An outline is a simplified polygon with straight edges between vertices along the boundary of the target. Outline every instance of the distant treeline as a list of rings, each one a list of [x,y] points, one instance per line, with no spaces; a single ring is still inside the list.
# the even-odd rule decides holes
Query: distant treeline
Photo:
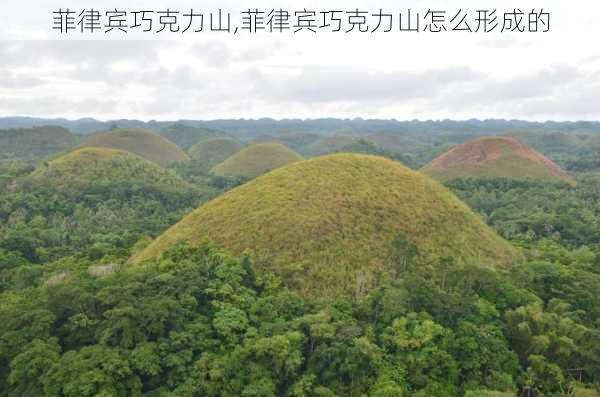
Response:
[[[407,121],[353,118],[349,119],[323,118],[319,119],[287,119],[277,120],[266,118],[252,120],[246,119],[230,119],[203,121],[199,120],[159,121],[120,120],[102,121],[91,118],[72,120],[62,118],[50,119],[23,117],[0,117],[0,129],[23,128],[51,125],[64,127],[78,134],[88,134],[113,128],[146,128],[154,130],[161,130],[170,126],[176,122],[195,127],[203,127],[221,130],[237,135],[251,138],[263,134],[276,134],[284,132],[302,132],[322,135],[347,134],[366,134],[374,132],[392,132],[410,135],[424,135],[432,139],[441,136],[450,136],[461,142],[470,137],[503,133],[513,130],[540,131],[587,134],[600,133],[600,122],[579,121],[575,122],[532,122],[517,120],[503,120],[505,119],[455,121],[451,120],[429,121]]]

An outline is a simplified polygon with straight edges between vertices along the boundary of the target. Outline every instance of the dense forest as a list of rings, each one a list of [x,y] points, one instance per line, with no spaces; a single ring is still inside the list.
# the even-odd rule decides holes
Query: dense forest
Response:
[[[266,120],[162,123],[81,121],[3,119],[0,126],[25,128],[50,124],[61,126],[40,128],[54,139],[39,140],[39,128],[19,141],[10,138],[17,130],[0,131],[13,146],[0,154],[0,396],[269,396],[324,397],[343,396],[600,397],[600,125],[592,123],[530,123],[514,121],[414,122],[352,120],[280,121]],[[504,178],[461,178],[443,184],[501,236],[519,250],[519,259],[511,266],[491,266],[476,259],[460,260],[459,255],[427,257],[406,236],[398,236],[385,257],[366,248],[359,257],[374,256],[382,266],[375,288],[360,298],[344,294],[324,299],[298,291],[290,277],[272,272],[249,251],[238,255],[210,242],[174,244],[159,256],[133,267],[130,259],[192,210],[241,185],[248,187],[248,176],[219,176],[211,172],[215,161],[200,156],[165,166],[123,150],[75,147],[85,140],[78,135],[123,128],[151,128],[186,151],[205,140],[218,138],[239,149],[257,142],[284,144],[300,154],[350,152],[381,156],[418,170],[452,146],[482,135],[511,135],[534,148],[571,173],[576,183]],[[259,185],[252,185],[262,198],[270,194]],[[288,229],[303,228],[302,218]],[[418,211],[406,222],[419,222]]]

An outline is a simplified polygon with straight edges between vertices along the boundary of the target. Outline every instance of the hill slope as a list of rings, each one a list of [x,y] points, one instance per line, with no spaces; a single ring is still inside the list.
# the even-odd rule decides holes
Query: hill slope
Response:
[[[323,137],[308,144],[302,148],[301,152],[311,156],[316,156],[338,152],[343,148],[356,142],[358,139],[357,137],[345,135],[333,135],[335,136]]]
[[[188,150],[192,146],[202,140],[213,138],[222,137],[226,135],[225,133],[217,130],[201,127],[194,127],[179,123],[176,123],[161,130],[160,135],[172,142],[184,150]]]
[[[213,166],[222,162],[236,153],[243,149],[243,145],[234,139],[228,138],[213,138],[200,141],[191,147],[188,151],[189,154],[192,159],[201,161],[211,166]]]
[[[508,263],[517,255],[512,246],[498,236],[449,191],[434,181],[395,162],[376,156],[349,154],[336,154],[295,163],[266,174],[215,199],[196,210],[161,236],[131,261],[138,262],[160,255],[167,248],[180,241],[201,242],[207,240],[240,254],[249,248],[267,266],[304,294],[319,291],[323,296],[367,290],[374,284],[377,274],[386,269],[393,252],[393,240],[403,236],[415,245],[422,258],[433,256],[453,256],[460,261],[476,258],[482,262]]]
[[[12,158],[30,162],[41,159],[53,154],[57,153],[75,146],[78,139],[65,128],[48,126],[49,127],[38,127],[27,129],[18,129],[0,130],[0,158]]]
[[[290,149],[280,144],[272,143],[270,144],[255,144],[243,149],[212,169],[213,173],[223,176],[242,176],[248,178],[254,178],[267,172],[288,164],[302,160],[301,156]]]
[[[398,134],[391,133],[375,132],[368,135],[364,138],[374,143],[383,149],[391,152],[410,153],[421,150],[427,146],[419,142],[413,138]]]
[[[442,181],[464,178],[503,178],[523,180],[562,181],[571,184],[575,183],[573,179],[557,165],[549,159],[511,137],[487,137],[476,139],[456,147],[438,157],[422,169],[423,173]]]
[[[124,150],[138,155],[146,159],[154,162],[162,166],[166,166],[173,163],[182,161],[189,160],[189,156],[173,143],[151,131],[142,129],[117,129],[111,132],[96,134],[88,138],[82,145],[85,147],[98,147]]]
[[[250,142],[250,144],[267,143],[280,143],[297,152],[302,153],[302,150],[308,145],[320,139],[319,135],[305,132],[299,132],[283,131],[275,134],[262,134],[253,138]]]
[[[175,194],[180,191],[190,191],[190,186],[171,172],[137,155],[121,150],[91,147],[83,147],[49,162],[46,166],[39,168],[29,177],[29,181],[35,186],[43,186],[54,189],[72,196],[77,195],[106,193],[113,194],[123,189],[132,190],[143,189],[148,192],[167,192]]]

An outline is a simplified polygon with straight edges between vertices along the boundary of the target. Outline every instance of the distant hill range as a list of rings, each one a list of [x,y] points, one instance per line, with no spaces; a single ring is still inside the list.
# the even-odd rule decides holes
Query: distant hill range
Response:
[[[0,119],[0,141],[16,131],[48,132],[50,140],[58,138],[59,144],[23,136],[9,139],[12,144],[0,148],[0,158],[24,159],[29,162],[38,161],[72,146],[92,135],[107,131],[141,129],[153,132],[174,143],[183,151],[188,151],[199,142],[216,138],[230,138],[245,146],[261,143],[279,143],[306,157],[341,152],[356,152],[382,155],[397,160],[414,169],[420,168],[454,146],[485,136],[506,136],[515,137],[551,159],[568,171],[594,170],[600,166],[600,159],[597,154],[600,140],[600,122],[531,122],[515,120],[415,121],[348,119],[327,118],[302,120],[298,119],[256,119],[152,121],[124,120],[101,121],[90,118],[76,120],[11,117]],[[58,137],[56,131],[62,131],[63,137]],[[18,148],[13,147],[16,141]]]
[[[199,120],[145,121],[123,119],[119,120],[101,121],[91,118],[85,118],[76,120],[21,117],[0,117],[0,129],[19,128],[29,128],[50,125],[64,127],[77,134],[88,134],[113,128],[141,128],[160,131],[176,124],[220,130],[238,137],[245,137],[249,140],[260,136],[287,133],[307,133],[320,135],[365,134],[387,132],[402,133],[408,136],[421,135],[434,139],[440,136],[456,136],[456,143],[461,143],[471,138],[487,135],[503,134],[509,131],[558,132],[584,134],[600,134],[600,122],[579,121],[575,122],[534,122],[500,119],[455,121],[451,120],[431,121],[406,121],[375,119],[344,119],[328,118],[303,120],[299,119],[288,119],[276,120],[268,118],[258,119],[227,119],[203,121]]]
[[[17,128],[4,130],[0,130],[0,160],[4,158],[21,160],[27,162],[34,162],[40,159],[68,149],[74,147],[78,141],[78,137],[74,136],[70,131],[62,127],[50,126],[40,126],[42,127],[22,128]]]

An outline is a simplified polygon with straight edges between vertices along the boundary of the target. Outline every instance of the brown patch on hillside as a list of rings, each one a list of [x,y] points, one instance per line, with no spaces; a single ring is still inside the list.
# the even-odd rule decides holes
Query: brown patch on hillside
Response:
[[[572,178],[554,162],[535,150],[523,144],[516,139],[511,137],[484,137],[459,145],[432,161],[427,167],[429,169],[448,169],[457,166],[466,167],[500,159],[505,156],[514,155],[528,159],[544,166],[548,171],[570,183],[574,183]]]

